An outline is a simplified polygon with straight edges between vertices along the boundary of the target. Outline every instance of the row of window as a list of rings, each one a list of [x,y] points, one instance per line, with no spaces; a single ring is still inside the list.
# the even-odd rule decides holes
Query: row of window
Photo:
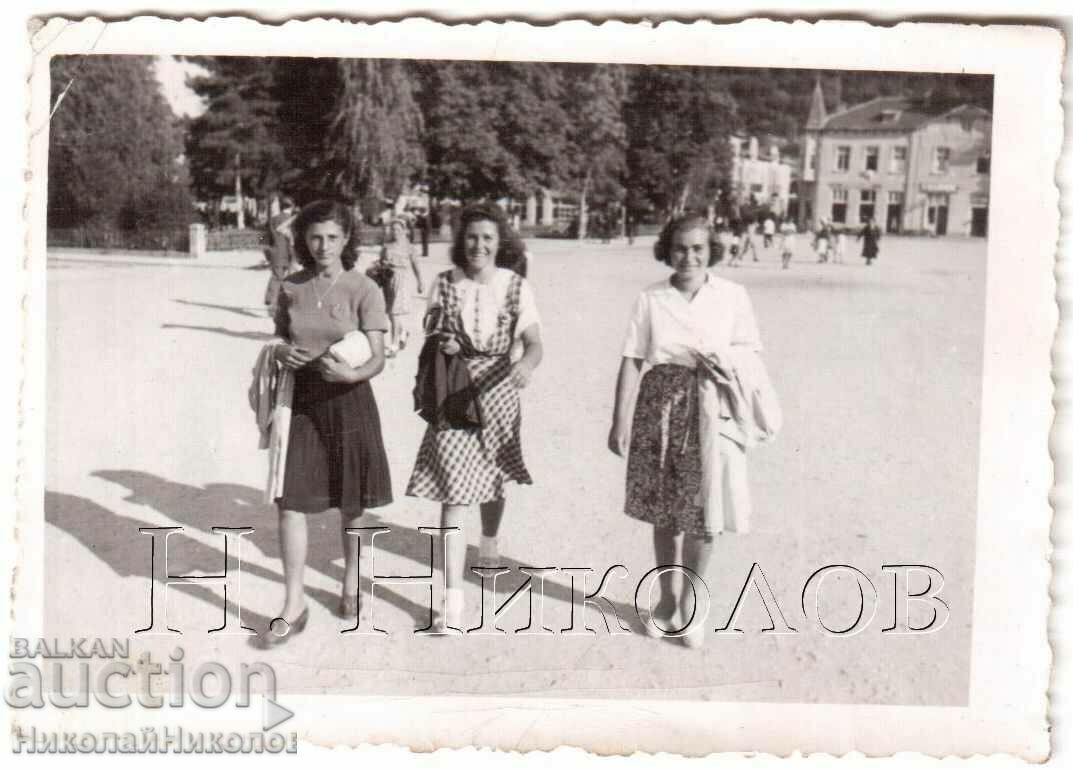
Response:
[[[831,189],[832,195],[832,202],[830,212],[830,222],[837,224],[845,224],[847,220],[849,189],[833,185]],[[887,230],[897,232],[900,228],[905,191],[887,191]],[[877,193],[875,189],[859,189],[858,222],[874,219],[876,213]]]
[[[942,174],[948,172],[952,153],[951,147],[940,146],[933,149],[931,164],[931,173]],[[907,168],[908,147],[904,146],[893,146],[891,150],[887,169],[889,173],[905,173]],[[835,156],[834,171],[839,172],[849,172],[851,165],[852,146],[840,145],[835,147]],[[880,146],[865,146],[863,171],[878,172],[880,167]],[[976,170],[977,174],[990,174],[990,155],[984,154],[977,157]]]

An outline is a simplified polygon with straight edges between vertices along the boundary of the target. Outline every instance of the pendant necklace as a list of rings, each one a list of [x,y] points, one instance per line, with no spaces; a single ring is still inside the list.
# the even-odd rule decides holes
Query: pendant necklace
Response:
[[[322,308],[324,301],[342,274],[343,271],[339,271],[332,280],[323,294],[317,293],[316,284],[313,284],[312,288],[317,300],[316,305],[317,309]]]

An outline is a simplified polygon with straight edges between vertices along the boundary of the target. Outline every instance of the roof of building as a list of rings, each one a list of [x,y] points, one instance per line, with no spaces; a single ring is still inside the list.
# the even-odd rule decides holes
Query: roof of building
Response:
[[[822,125],[822,130],[848,130],[865,131],[869,130],[892,131],[911,131],[934,117],[934,114],[919,109],[912,100],[900,97],[880,97],[867,102],[850,107],[840,112],[828,116]]]

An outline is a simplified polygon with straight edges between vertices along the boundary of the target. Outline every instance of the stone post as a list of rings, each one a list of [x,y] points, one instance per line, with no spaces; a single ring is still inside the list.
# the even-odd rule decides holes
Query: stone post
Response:
[[[200,223],[196,223],[189,226],[189,255],[191,259],[199,259],[204,257],[207,252],[207,229],[205,225]]]

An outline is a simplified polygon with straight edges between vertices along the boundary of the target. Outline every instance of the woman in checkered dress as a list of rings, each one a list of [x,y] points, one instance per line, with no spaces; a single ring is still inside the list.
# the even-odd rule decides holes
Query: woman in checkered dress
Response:
[[[527,385],[542,356],[540,323],[531,289],[525,279],[524,248],[498,206],[483,204],[464,209],[451,254],[456,267],[437,276],[431,292],[425,332],[438,336],[443,352],[463,357],[475,389],[482,422],[481,428],[440,428],[428,425],[406,493],[442,503],[442,526],[463,529],[465,512],[475,504],[480,507],[482,528],[481,563],[494,567],[498,561],[496,538],[505,507],[504,488],[507,482],[532,484],[522,456],[519,390]],[[460,629],[463,600],[462,592],[466,545],[463,535],[448,538],[446,570],[448,625]],[[512,364],[510,354],[513,341],[520,339],[524,353]]]

